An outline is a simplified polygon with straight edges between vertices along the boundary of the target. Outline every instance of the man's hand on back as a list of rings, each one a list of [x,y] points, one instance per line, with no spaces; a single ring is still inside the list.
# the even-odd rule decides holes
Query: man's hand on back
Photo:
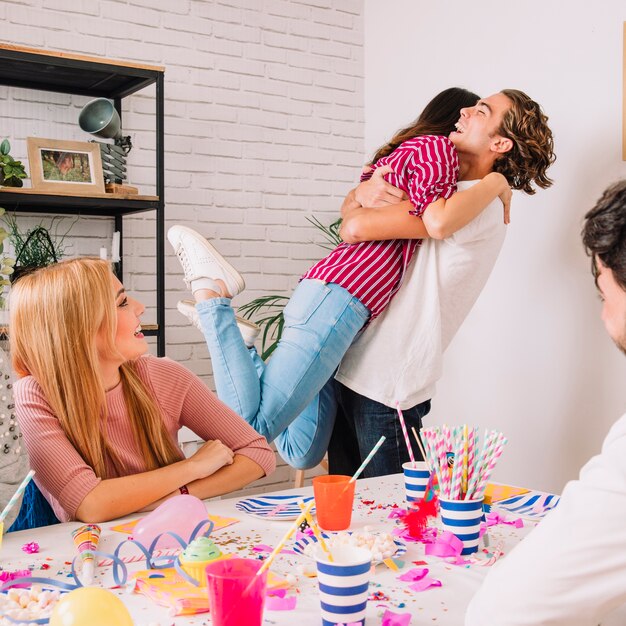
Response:
[[[357,202],[363,207],[374,208],[397,203],[407,199],[406,194],[400,189],[395,187],[384,180],[383,176],[394,171],[387,165],[375,170],[371,178],[367,181],[361,183],[356,187],[354,197]]]

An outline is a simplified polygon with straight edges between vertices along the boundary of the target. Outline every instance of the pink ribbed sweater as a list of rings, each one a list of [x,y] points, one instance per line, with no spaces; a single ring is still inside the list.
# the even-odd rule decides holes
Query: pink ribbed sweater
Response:
[[[144,356],[137,361],[138,374],[155,396],[163,414],[167,429],[175,441],[180,428],[185,425],[204,440],[220,440],[237,454],[246,456],[261,466],[267,475],[275,469],[275,455],[264,438],[221,401],[193,374],[183,366],[167,358]],[[100,480],[70,443],[45,398],[42,389],[31,375],[18,380],[14,386],[15,410],[29,454],[31,467],[36,471],[35,481],[52,506],[60,521],[74,520],[76,511],[85,496],[98,485]],[[122,386],[120,384],[106,394],[108,417],[106,426],[107,436],[127,470],[123,473],[111,476],[130,475],[147,470],[133,437],[124,400]]]

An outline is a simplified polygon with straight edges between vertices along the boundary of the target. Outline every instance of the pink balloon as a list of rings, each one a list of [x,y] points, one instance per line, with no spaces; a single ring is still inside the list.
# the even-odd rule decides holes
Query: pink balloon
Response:
[[[168,531],[173,532],[180,536],[185,542],[189,542],[191,534],[199,523],[208,519],[207,511],[203,502],[195,496],[189,495],[177,495],[167,500],[138,522],[133,531],[133,538],[148,548],[157,536]],[[180,547],[180,543],[169,535],[164,535],[158,542],[157,547],[162,548],[173,548]],[[206,531],[208,524],[200,532]]]

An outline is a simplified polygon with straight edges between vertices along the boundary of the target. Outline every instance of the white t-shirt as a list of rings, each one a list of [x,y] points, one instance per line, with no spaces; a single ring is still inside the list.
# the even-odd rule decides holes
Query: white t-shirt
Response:
[[[517,546],[491,569],[469,606],[466,616],[465,626],[507,626],[556,625],[571,626],[624,625],[626,597],[626,414],[612,427],[603,444],[601,453],[590,460],[581,470],[580,479],[567,484],[558,506]]]
[[[351,346],[344,358],[336,375],[336,379],[354,391],[390,407],[395,407],[398,400],[402,409],[407,409],[433,397],[436,381],[442,376],[442,355],[470,311],[487,281],[503,244],[506,228],[504,224],[502,201],[496,199],[470,223],[445,240],[425,239],[413,258],[400,289],[384,312],[369,325]],[[467,188],[478,181],[459,182],[459,190]]]

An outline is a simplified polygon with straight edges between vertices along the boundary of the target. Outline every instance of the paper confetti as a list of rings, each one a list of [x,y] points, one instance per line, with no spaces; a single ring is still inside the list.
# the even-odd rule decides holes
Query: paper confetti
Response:
[[[409,626],[411,619],[411,613],[395,613],[387,609],[383,616],[381,626]]]
[[[40,547],[38,543],[36,542],[31,542],[24,544],[21,549],[26,553],[29,554],[34,554],[39,552]]]

